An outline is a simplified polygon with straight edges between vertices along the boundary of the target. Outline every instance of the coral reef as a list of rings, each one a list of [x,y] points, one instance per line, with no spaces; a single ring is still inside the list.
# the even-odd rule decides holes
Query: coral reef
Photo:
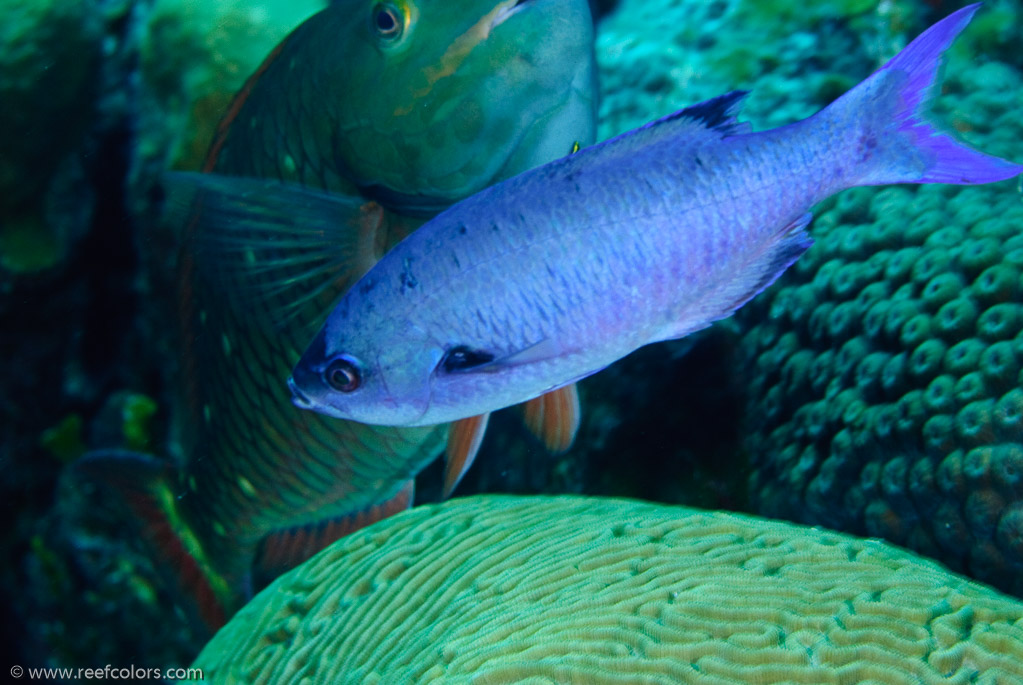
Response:
[[[56,266],[88,226],[89,212],[70,212],[66,195],[77,194],[91,204],[91,197],[82,190],[82,163],[75,153],[80,151],[96,116],[94,105],[105,26],[96,1],[69,3],[58,0],[31,2],[4,0],[0,2],[0,79],[0,164],[0,267],[12,273],[28,273]]]
[[[600,138],[604,138],[646,123],[656,117],[734,89],[752,89],[749,101],[744,105],[742,118],[750,120],[756,128],[771,128],[809,116],[870,73],[884,59],[906,44],[898,29],[904,25],[912,3],[880,3],[858,0],[832,0],[797,6],[741,0],[681,0],[659,3],[623,0],[600,27],[597,48],[602,90]]]
[[[154,176],[173,160],[188,167],[209,138],[225,104],[280,36],[325,2],[197,2],[134,0],[39,1],[0,0],[0,222],[0,351],[6,361],[0,374],[0,418],[7,429],[0,436],[0,459],[9,466],[0,494],[7,503],[2,552],[9,561],[0,577],[10,625],[24,626],[5,643],[27,665],[70,665],[124,662],[128,653],[172,664],[190,658],[199,647],[184,617],[166,609],[174,603],[159,595],[150,563],[102,532],[119,528],[108,520],[75,521],[61,526],[53,506],[59,469],[87,449],[167,447],[167,380],[175,371],[167,308],[137,306],[144,297],[150,304],[172,290],[168,284],[175,237],[140,225],[133,213],[151,200],[146,192]],[[100,497],[81,508],[102,506]]]
[[[485,446],[462,491],[615,493],[729,508],[744,507],[748,453],[754,462],[750,504],[767,513],[890,538],[1018,593],[1023,549],[1023,390],[1023,296],[1020,197],[1008,186],[999,189],[854,191],[820,208],[812,231],[820,241],[786,279],[742,313],[743,331],[732,320],[688,341],[646,349],[582,384],[584,422],[574,450],[553,458],[527,436],[513,411],[494,416]],[[167,166],[196,168],[228,99],[278,39],[327,0],[88,0],[79,2],[0,0],[0,255],[0,420],[9,428],[0,438],[7,522],[1,546],[8,646],[25,664],[78,666],[139,660],[174,666],[198,650],[197,634],[161,589],[149,560],[109,536],[102,496],[82,492],[71,524],[49,516],[59,469],[87,449],[124,446],[170,452],[167,381],[176,371],[166,309],[138,306],[169,293],[176,236],[135,222],[131,213],[150,204],[150,181]],[[594,0],[602,14],[597,51],[603,85],[601,139],[734,87],[753,90],[743,116],[762,129],[813,113],[871,71],[929,22],[966,2],[830,0],[793,7],[745,0]],[[890,605],[910,617],[890,634],[879,618],[856,635],[877,640],[868,655],[879,663],[909,644],[937,645],[932,664],[986,657],[983,645],[1017,650],[1020,613],[991,593],[881,545],[818,532],[772,534],[797,529],[713,514],[691,514],[718,527],[686,573],[694,579],[748,539],[790,556],[794,575],[746,556],[770,578],[818,587],[799,550],[844,550],[874,589],[829,614],[864,621]],[[989,0],[954,50],[937,114],[987,150],[1018,159],[1020,132],[1020,2]],[[438,548],[467,520],[478,524],[460,534],[517,545],[521,538],[462,508],[459,523],[445,514],[453,504],[410,514],[409,561],[429,543]],[[259,609],[283,611],[269,639],[308,636],[298,612],[328,589],[303,590],[289,579],[277,599],[267,595],[217,641],[256,639]],[[763,636],[791,661],[824,654],[806,633],[765,624],[755,637],[738,629],[706,644],[725,655],[699,661],[711,670]],[[562,535],[514,559],[521,572],[539,569],[580,532],[549,525]],[[403,567],[398,563],[352,584],[352,611],[376,597],[358,592],[399,590],[386,579]],[[491,557],[475,554],[442,578],[453,591],[436,596],[458,610],[464,573]],[[749,587],[702,596],[727,616],[745,616]],[[644,618],[630,615],[609,631],[627,651],[656,653],[661,646],[622,629]],[[754,424],[744,452],[736,450],[741,389]],[[381,611],[357,646],[362,650],[398,620]],[[377,569],[380,538],[366,533],[362,569]],[[509,626],[536,609],[524,604],[493,619]],[[419,480],[427,500],[439,492],[439,468]],[[366,670],[378,669],[405,638],[403,630]],[[462,636],[448,633],[453,663],[461,666]],[[495,566],[510,593],[516,568]],[[620,554],[645,549],[622,534]],[[593,517],[624,506],[586,504]],[[744,339],[733,370],[729,351]],[[408,607],[405,593],[388,606]],[[933,587],[951,583],[942,600]],[[772,618],[791,615],[770,605]]]
[[[1023,594],[1023,395],[1020,389],[1023,348],[1023,205],[1013,182],[982,188],[894,188],[848,192],[825,206],[811,228],[817,243],[786,277],[739,315],[749,326],[739,353],[740,371],[749,375],[749,446],[754,468],[749,491],[756,512],[885,538],[927,554],[1009,592]],[[936,108],[939,117],[993,153],[1017,154],[1023,128],[1017,115],[1023,105],[1023,83],[1017,70],[996,61],[973,60],[973,67],[953,58]],[[966,36],[972,48],[1000,38],[983,25]]]
[[[885,543],[746,516],[600,498],[482,496],[414,509],[378,523],[340,541],[280,579],[246,606],[204,649],[195,663],[209,682],[527,682],[664,683],[883,682],[887,683],[1016,682],[1023,677],[1023,604]]]
[[[220,0],[216,2],[195,2],[187,0],[156,0],[147,16],[139,51],[142,91],[137,164],[143,168],[150,166],[158,170],[168,167],[197,171],[204,160],[216,127],[235,94],[272,49],[296,26],[309,16],[327,5],[327,0],[265,0],[255,3],[238,0]]]

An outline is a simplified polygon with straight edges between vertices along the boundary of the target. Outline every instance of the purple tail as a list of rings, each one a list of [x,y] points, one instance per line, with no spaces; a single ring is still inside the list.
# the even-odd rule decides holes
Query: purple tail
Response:
[[[1023,166],[975,150],[939,129],[928,120],[928,104],[937,89],[936,83],[945,51],[968,24],[981,3],[977,3],[959,10],[929,28],[881,68],[822,112],[830,127],[856,132],[850,137],[852,161],[849,178],[850,185],[876,185],[898,183],[982,184],[1011,178],[1023,172]]]

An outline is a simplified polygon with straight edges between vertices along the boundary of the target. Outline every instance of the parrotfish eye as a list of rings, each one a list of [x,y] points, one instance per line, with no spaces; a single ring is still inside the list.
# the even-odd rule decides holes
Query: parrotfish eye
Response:
[[[357,366],[350,360],[346,358],[339,358],[332,361],[327,367],[324,372],[324,378],[329,386],[336,391],[343,393],[349,393],[359,388],[361,384],[361,375]]]
[[[393,40],[399,37],[403,31],[404,25],[403,16],[400,10],[391,3],[379,3],[372,9],[372,24],[374,29],[380,37],[390,40]]]

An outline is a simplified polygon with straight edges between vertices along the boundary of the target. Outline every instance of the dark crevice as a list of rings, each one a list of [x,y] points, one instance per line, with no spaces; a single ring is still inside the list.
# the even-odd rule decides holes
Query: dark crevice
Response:
[[[90,170],[97,202],[90,231],[79,248],[79,261],[90,296],[84,318],[81,345],[82,371],[102,385],[107,385],[124,359],[126,342],[130,340],[137,308],[137,294],[134,287],[140,265],[133,230],[133,222],[127,211],[125,179],[128,175],[132,136],[128,125],[121,125],[108,132],[101,141],[97,151],[96,162]]]

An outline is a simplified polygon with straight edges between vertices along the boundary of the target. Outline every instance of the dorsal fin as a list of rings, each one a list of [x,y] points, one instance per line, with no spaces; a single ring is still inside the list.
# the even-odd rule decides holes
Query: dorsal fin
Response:
[[[649,123],[638,130],[655,127],[662,123],[677,120],[685,120],[696,127],[719,132],[724,137],[748,132],[749,122],[738,122],[737,116],[745,99],[750,91],[736,90],[690,106]]]
[[[687,107],[650,122],[642,127],[622,134],[611,140],[631,138],[637,143],[647,144],[659,138],[704,138],[715,139],[748,133],[751,128],[748,122],[739,122],[736,117],[749,91],[736,90]]]
[[[748,122],[740,122],[735,118],[748,92],[737,90],[693,105],[655,120],[637,129],[631,130],[563,158],[548,165],[550,176],[573,179],[592,170],[595,166],[603,164],[619,165],[636,163],[636,154],[661,145],[670,145],[675,152],[684,158],[692,151],[726,137],[740,135],[750,132],[751,127]]]

